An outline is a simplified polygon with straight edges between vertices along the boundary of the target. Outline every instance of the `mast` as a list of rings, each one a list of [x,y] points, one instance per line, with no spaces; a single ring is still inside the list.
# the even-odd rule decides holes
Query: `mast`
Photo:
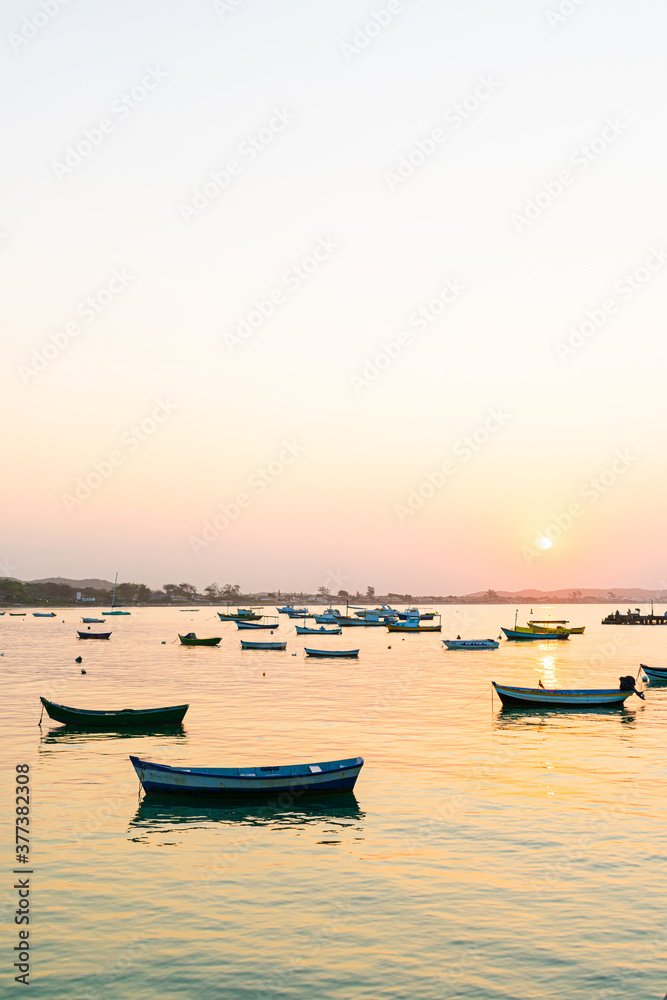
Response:
[[[112,597],[111,610],[113,610],[115,605],[115,598],[116,588],[117,584],[118,572],[116,572],[114,584],[113,596]]]

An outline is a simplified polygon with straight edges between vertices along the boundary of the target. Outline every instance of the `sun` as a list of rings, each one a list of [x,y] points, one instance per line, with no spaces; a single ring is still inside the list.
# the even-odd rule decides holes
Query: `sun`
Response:
[[[547,537],[541,537],[538,541],[538,545],[543,549],[547,549],[551,548],[553,544],[552,540]]]

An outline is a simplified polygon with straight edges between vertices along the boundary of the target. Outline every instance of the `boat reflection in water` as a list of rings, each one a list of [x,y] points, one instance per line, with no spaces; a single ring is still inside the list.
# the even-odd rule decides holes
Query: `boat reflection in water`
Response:
[[[524,706],[501,706],[500,711],[496,712],[491,726],[497,730],[506,730],[529,726],[541,727],[545,723],[564,731],[580,731],[582,719],[594,716],[605,716],[619,721],[622,725],[635,728],[637,720],[637,709],[641,710],[642,706],[630,709],[624,705],[620,707],[610,706],[579,706],[570,708],[566,712],[556,707],[533,705],[528,704]]]
[[[39,744],[56,744],[79,743],[96,741],[100,742],[111,739],[123,739],[141,737],[175,737],[180,740],[187,736],[187,731],[182,723],[175,723],[149,728],[145,726],[131,728],[125,727],[113,730],[88,729],[82,726],[76,726],[68,724],[56,726],[42,735]]]
[[[365,817],[353,792],[329,793],[319,799],[309,795],[306,801],[282,805],[278,803],[258,803],[257,799],[244,801],[235,800],[233,805],[226,806],[211,800],[193,803],[191,799],[182,800],[171,794],[164,796],[154,793],[142,800],[130,824],[129,833],[166,833],[175,828],[188,827],[194,829],[214,823],[229,826],[234,825],[283,829],[307,826],[312,827],[323,823],[332,824],[350,831],[361,831],[359,824]]]

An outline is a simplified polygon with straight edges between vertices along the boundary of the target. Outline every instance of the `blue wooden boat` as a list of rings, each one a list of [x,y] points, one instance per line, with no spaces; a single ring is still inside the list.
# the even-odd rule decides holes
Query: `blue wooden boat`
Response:
[[[241,640],[241,648],[244,650],[286,650],[286,642],[277,642],[266,641],[268,642],[255,641]]]
[[[359,649],[353,650],[318,650],[307,648],[305,648],[305,652],[308,656],[317,657],[357,658],[359,653]]]
[[[328,629],[324,626],[320,626],[319,629],[297,626],[296,627],[296,635],[342,635],[342,628],[330,628]]]
[[[34,612],[33,615],[35,617],[51,618],[56,616],[55,612],[42,613]]]
[[[644,664],[640,664],[641,669],[647,674],[647,676],[653,680],[667,681],[667,668],[661,668],[649,667]]]
[[[132,613],[128,611],[116,610],[111,610],[109,611],[103,611],[102,614],[106,616],[112,616],[129,615]]]
[[[297,798],[304,794],[349,791],[353,789],[364,761],[361,757],[319,763],[263,767],[257,766],[217,768],[205,767],[173,767],[143,760],[131,755],[130,759],[145,792],[206,797],[239,798],[246,796],[276,797],[286,793]]]
[[[279,628],[279,623],[267,623],[251,622],[236,620],[237,629],[255,630],[268,629],[272,630]]]
[[[298,609],[290,605],[286,605],[282,607],[277,609],[278,612],[290,615],[292,614],[296,614],[299,616],[308,615],[309,613],[307,608]]]
[[[499,647],[499,642],[492,639],[485,639],[469,640],[456,639],[452,640],[443,640],[444,645],[449,649],[495,649]]]
[[[587,708],[601,706],[621,706],[633,693],[644,699],[644,694],[636,690],[633,676],[621,677],[619,687],[615,689],[550,689],[542,687],[530,688],[498,684],[492,680],[493,687],[504,705],[516,707],[541,706],[560,708]]]
[[[145,726],[151,728],[160,725],[170,725],[180,723],[188,709],[189,704],[148,709],[129,709],[106,711],[78,709],[61,705],[40,697],[40,701],[51,719],[66,724],[82,727],[100,729],[137,728]]]
[[[90,624],[95,623],[104,623],[104,619],[100,619],[87,617],[83,617],[85,618],[82,618],[82,623]]]
[[[79,639],[89,639],[108,640],[112,632],[96,633],[88,631],[78,631],[78,635]]]

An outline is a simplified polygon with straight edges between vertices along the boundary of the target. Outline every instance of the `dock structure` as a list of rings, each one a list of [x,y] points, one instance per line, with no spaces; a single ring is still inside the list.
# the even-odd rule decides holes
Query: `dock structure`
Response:
[[[602,624],[635,625],[667,625],[667,611],[664,615],[660,615],[652,613],[643,615],[638,612],[623,614],[617,610],[616,612],[602,619]]]

